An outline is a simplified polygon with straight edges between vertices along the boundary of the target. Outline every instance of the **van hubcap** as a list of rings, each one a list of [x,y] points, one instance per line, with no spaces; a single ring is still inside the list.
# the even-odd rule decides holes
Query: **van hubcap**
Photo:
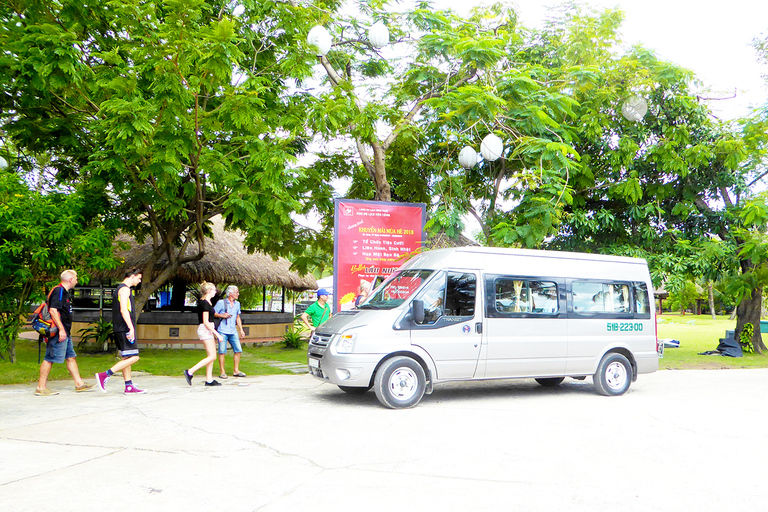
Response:
[[[612,389],[621,389],[625,384],[628,377],[626,367],[622,364],[618,362],[613,362],[606,368],[606,384]]]
[[[418,379],[414,371],[406,367],[401,367],[392,372],[388,384],[388,389],[393,396],[400,400],[406,400],[412,397],[416,393],[418,386]]]

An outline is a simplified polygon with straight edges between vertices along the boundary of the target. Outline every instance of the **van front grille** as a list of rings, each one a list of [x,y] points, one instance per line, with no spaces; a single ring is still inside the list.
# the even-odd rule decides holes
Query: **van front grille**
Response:
[[[312,337],[309,344],[309,355],[315,355],[319,358],[321,358],[325,352],[330,341],[332,336],[330,335],[321,335],[316,333]]]

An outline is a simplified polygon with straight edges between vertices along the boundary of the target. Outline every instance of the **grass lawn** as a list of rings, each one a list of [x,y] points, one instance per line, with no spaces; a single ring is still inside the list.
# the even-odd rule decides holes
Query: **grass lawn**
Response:
[[[660,369],[715,369],[738,368],[768,368],[768,356],[748,354],[741,358],[697,355],[701,352],[713,350],[717,347],[719,338],[724,337],[726,330],[734,330],[735,322],[724,316],[714,320],[708,315],[697,316],[666,313],[659,317],[658,334],[659,339],[673,338],[680,341],[680,348],[668,348],[660,362]],[[306,347],[299,349],[287,349],[280,344],[255,348],[244,348],[240,369],[250,376],[278,374],[290,374],[290,371],[273,367],[263,361],[306,363]],[[134,367],[134,371],[145,372],[155,375],[181,376],[181,371],[194,365],[204,356],[204,350],[171,350],[147,349],[141,351],[141,359]],[[12,364],[0,360],[0,384],[34,384],[38,380],[39,372],[37,342],[19,338],[16,345],[18,363]],[[76,348],[78,365],[82,376],[92,382],[94,374],[110,367],[117,361],[114,354],[92,354]],[[71,379],[64,364],[55,364],[50,375],[50,380]],[[226,360],[227,370],[231,375],[232,367],[232,354],[229,350]],[[218,363],[214,364],[214,375],[218,375]],[[768,341],[768,337],[763,333],[764,340]]]
[[[709,356],[697,355],[702,352],[715,350],[719,342],[719,338],[725,337],[725,330],[735,330],[736,321],[728,320],[728,316],[720,316],[714,321],[710,315],[698,315],[687,314],[682,316],[678,313],[665,313],[658,317],[658,339],[672,338],[680,341],[680,348],[665,349],[664,356],[660,361],[660,369],[714,369],[737,368],[768,368],[768,356],[745,353],[743,358],[735,358],[719,356]],[[768,342],[768,338],[763,332],[763,340]]]
[[[181,376],[182,370],[192,367],[205,356],[205,351],[201,348],[188,350],[143,349],[140,354],[141,360],[133,366],[134,372],[146,372],[154,375]],[[240,369],[250,376],[280,374],[292,374],[289,370],[278,369],[260,361],[269,360],[281,362],[293,362],[306,364],[306,346],[301,349],[285,349],[281,343],[274,345],[254,348],[244,347],[240,365]],[[0,384],[35,384],[39,377],[38,350],[37,342],[19,338],[16,344],[17,363],[13,364],[6,361],[0,361]],[[93,374],[103,371],[110,367],[118,360],[113,353],[105,354],[101,353],[95,354],[89,353],[75,347],[78,354],[77,360],[81,376],[93,384]],[[64,364],[54,364],[49,378],[50,380],[71,379]],[[232,353],[230,349],[227,354],[225,363],[228,374],[232,374]],[[219,375],[218,362],[214,362],[214,376]],[[202,368],[196,375],[204,375]],[[45,347],[42,347],[44,357]]]

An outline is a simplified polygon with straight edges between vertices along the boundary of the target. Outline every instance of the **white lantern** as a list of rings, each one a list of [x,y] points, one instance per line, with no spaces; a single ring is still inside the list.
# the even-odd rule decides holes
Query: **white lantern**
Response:
[[[8,164],[6,160],[1,156],[0,157],[0,169],[4,169],[8,167]]]
[[[308,45],[316,47],[316,55],[321,56],[325,56],[330,50],[332,43],[332,38],[329,32],[322,26],[319,25],[312,28],[308,34],[307,39]]]
[[[630,121],[637,122],[641,121],[647,112],[647,101],[637,95],[626,100],[622,106],[622,115]]]
[[[504,148],[502,140],[494,134],[489,134],[482,141],[480,150],[484,159],[488,161],[494,161],[498,159],[502,156]]]
[[[477,153],[472,147],[466,146],[460,151],[459,156],[459,161],[460,165],[466,169],[472,168],[476,165],[477,161]]]
[[[389,31],[387,27],[381,22],[377,22],[369,28],[368,37],[370,42],[373,46],[377,48],[381,48],[385,46],[389,43]]]

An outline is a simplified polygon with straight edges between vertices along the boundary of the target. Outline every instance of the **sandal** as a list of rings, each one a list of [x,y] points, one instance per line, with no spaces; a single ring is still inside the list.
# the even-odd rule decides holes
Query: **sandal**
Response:
[[[234,377],[246,377],[246,374],[242,372],[238,372],[233,374]]]
[[[221,374],[219,377],[220,379],[224,379],[223,380],[228,378],[229,377],[225,374]]]

